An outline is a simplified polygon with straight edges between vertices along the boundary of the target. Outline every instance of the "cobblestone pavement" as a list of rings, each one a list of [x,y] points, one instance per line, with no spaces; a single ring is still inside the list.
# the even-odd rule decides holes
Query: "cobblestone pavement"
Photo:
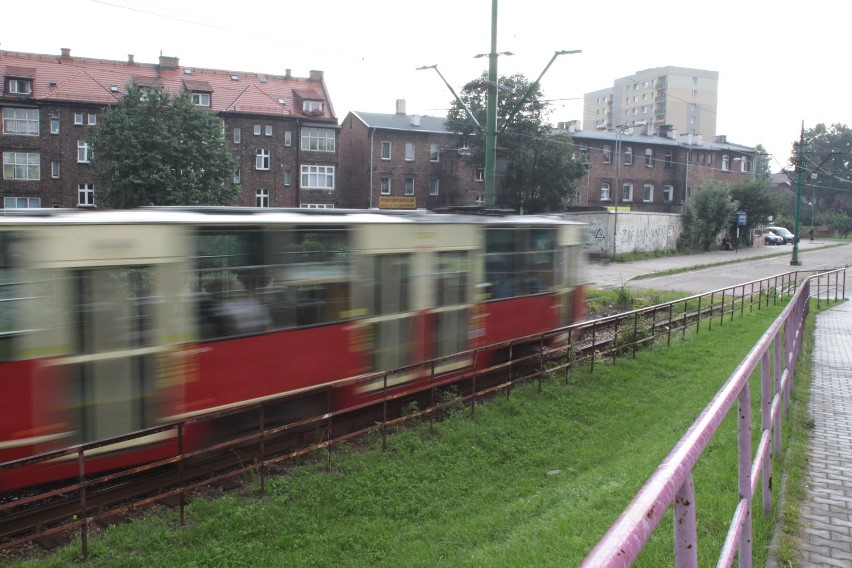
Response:
[[[806,476],[806,497],[801,509],[802,531],[800,549],[803,566],[852,567],[852,348],[852,303],[847,301],[817,315],[814,348],[811,401],[808,409],[814,422],[811,446],[811,455]]]

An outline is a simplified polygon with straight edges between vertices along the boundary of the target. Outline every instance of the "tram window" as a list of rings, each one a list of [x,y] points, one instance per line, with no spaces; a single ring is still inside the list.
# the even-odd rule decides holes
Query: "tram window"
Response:
[[[434,336],[434,351],[437,356],[442,356],[460,352],[467,348],[467,336],[469,325],[469,311],[466,306],[469,300],[469,281],[470,267],[469,256],[466,251],[445,251],[437,253],[435,271],[436,293],[436,306],[443,309],[436,312],[436,322]]]
[[[542,293],[551,289],[555,283],[556,244],[556,230],[551,228],[501,227],[487,229],[486,234],[485,275],[491,299],[498,299]]]
[[[350,313],[348,232],[343,227],[289,227],[285,229],[262,230],[237,228],[204,230],[199,236],[198,276],[197,280],[203,337],[210,338],[342,321]]]

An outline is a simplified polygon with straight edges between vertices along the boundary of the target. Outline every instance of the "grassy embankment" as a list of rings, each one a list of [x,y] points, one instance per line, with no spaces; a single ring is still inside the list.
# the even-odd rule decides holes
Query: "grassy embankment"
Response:
[[[333,451],[331,472],[325,472],[325,457],[267,482],[267,495],[258,497],[255,486],[217,499],[196,498],[187,509],[187,527],[180,527],[177,511],[162,510],[131,524],[115,525],[91,540],[88,566],[226,567],[231,566],[391,567],[408,566],[576,566],[590,550],[779,312],[781,307],[751,313],[678,342],[671,348],[659,347],[639,352],[635,360],[627,358],[571,373],[567,383],[560,378],[545,382],[541,393],[531,384],[478,406],[473,419],[463,407],[430,430],[428,423],[409,425],[390,438],[386,453],[376,437]],[[736,418],[727,419],[695,471],[700,566],[714,565],[737,500],[736,465]],[[672,531],[669,511],[636,566],[654,567],[672,564]],[[754,511],[756,566],[764,565],[773,522],[758,510]],[[81,561],[79,541],[61,552],[26,564],[30,566],[69,566]],[[752,397],[756,412],[760,400],[755,376]],[[778,463],[773,478],[781,479]]]

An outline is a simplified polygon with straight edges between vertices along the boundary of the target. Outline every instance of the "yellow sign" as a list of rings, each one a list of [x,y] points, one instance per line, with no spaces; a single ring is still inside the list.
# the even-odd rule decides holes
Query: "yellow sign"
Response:
[[[413,196],[379,196],[379,209],[416,209],[416,198]]]
[[[631,211],[631,207],[627,206],[619,205],[617,208],[618,213],[619,212],[627,212]],[[607,210],[610,212],[615,212],[617,207],[611,206],[607,206]]]

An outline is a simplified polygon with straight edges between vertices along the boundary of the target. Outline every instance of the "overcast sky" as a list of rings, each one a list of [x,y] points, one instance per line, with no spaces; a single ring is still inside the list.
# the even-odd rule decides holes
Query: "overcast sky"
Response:
[[[2,2],[0,50],[55,54],[70,47],[72,56],[125,60],[132,53],[138,63],[156,63],[160,54],[179,57],[181,65],[240,71],[307,76],[311,69],[323,70],[335,112],[341,121],[350,110],[394,113],[396,99],[406,99],[408,113],[444,116],[453,95],[433,70],[417,71],[417,67],[436,64],[456,91],[487,69],[487,59],[473,56],[491,51],[492,0],[256,0],[249,2],[221,2],[217,0],[43,0],[39,2]],[[848,37],[852,8],[844,1],[813,0],[798,4],[767,0],[715,0],[711,2],[685,2],[681,0],[629,1],[499,0],[497,24],[497,51],[515,54],[498,58],[499,75],[522,73],[534,81],[557,50],[582,50],[581,54],[559,56],[541,81],[545,97],[553,101],[552,122],[581,120],[585,129],[595,118],[582,116],[582,94],[612,86],[613,80],[650,68],[670,65],[719,71],[717,133],[727,135],[729,142],[751,146],[762,144],[770,154],[773,172],[785,166],[802,125],[807,129],[819,124],[852,124]]]

